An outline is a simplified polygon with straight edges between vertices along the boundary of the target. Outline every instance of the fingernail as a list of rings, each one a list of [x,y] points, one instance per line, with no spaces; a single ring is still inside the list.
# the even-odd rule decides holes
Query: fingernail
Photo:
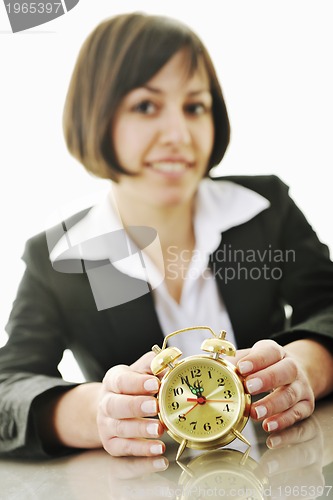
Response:
[[[241,374],[245,374],[251,372],[253,369],[253,363],[250,361],[242,361],[238,364],[238,368]]]
[[[275,421],[271,421],[267,423],[267,428],[269,432],[271,432],[277,429],[278,427],[278,423]]]
[[[152,435],[153,436],[158,436],[159,432],[158,433],[159,428],[159,424],[157,423],[150,423],[152,424],[148,424],[146,428],[148,434]]]
[[[158,455],[163,453],[163,448],[161,444],[155,444],[157,445],[152,445],[150,449],[151,453],[155,455]]]
[[[277,436],[274,436],[269,438],[269,444],[272,448],[276,447],[280,445],[282,441],[281,437]]]
[[[246,386],[249,393],[252,394],[261,390],[263,386],[263,383],[261,379],[259,378],[254,378],[252,379],[251,379],[246,382]]]
[[[158,390],[159,386],[157,379],[152,378],[147,380],[144,383],[144,387],[147,392],[155,392]]]
[[[258,419],[263,418],[267,413],[267,408],[265,406],[261,405],[260,405],[256,407],[255,406],[255,411]]]
[[[148,401],[144,401],[141,405],[141,409],[144,413],[151,414],[155,414],[157,411],[156,401],[154,400],[146,400]]]
[[[157,459],[153,461],[153,466],[157,469],[161,470],[165,470],[168,466],[168,465],[167,461],[163,458],[159,459]]]

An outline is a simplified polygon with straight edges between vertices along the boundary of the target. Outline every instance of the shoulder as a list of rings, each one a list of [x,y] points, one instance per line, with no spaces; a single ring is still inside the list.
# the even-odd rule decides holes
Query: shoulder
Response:
[[[274,175],[256,175],[252,176],[238,175],[233,176],[224,176],[212,178],[212,180],[217,181],[223,180],[233,182],[237,184],[241,185],[258,193],[265,197],[269,198],[273,198],[277,195],[279,196],[283,193],[288,195],[289,188],[278,176]]]
[[[27,265],[31,266],[38,265],[39,271],[40,272],[44,266],[50,267],[50,254],[54,246],[67,231],[80,220],[83,219],[90,209],[90,207],[73,215],[53,226],[33,236],[27,240],[22,258]]]
[[[223,181],[229,181],[247,188],[259,194],[268,200],[269,200],[271,206],[271,210],[278,209],[280,210],[288,205],[290,200],[289,193],[289,186],[284,183],[277,175],[256,175],[252,176],[238,175],[234,176],[224,176],[212,178],[212,180],[216,182]]]

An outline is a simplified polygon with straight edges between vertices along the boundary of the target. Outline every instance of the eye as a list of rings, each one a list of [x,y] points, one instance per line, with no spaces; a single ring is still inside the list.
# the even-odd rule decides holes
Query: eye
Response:
[[[143,100],[133,107],[133,110],[136,112],[147,115],[151,115],[155,113],[157,109],[156,105],[151,101],[149,100]]]
[[[186,105],[185,108],[186,112],[191,115],[198,116],[206,113],[210,111],[210,109],[207,105],[202,102],[199,102],[195,103],[191,103]]]

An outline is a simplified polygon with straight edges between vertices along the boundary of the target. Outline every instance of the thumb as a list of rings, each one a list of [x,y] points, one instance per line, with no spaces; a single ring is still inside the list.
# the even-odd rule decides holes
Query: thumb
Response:
[[[131,365],[130,366],[131,369],[140,373],[143,373],[152,374],[151,368],[150,367],[151,363],[155,356],[154,352],[151,351],[146,353],[137,360]]]

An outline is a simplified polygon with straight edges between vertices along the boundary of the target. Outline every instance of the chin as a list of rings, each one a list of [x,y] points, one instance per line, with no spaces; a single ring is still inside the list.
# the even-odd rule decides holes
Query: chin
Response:
[[[163,207],[168,208],[180,206],[184,204],[189,200],[190,196],[186,193],[182,192],[183,193],[175,193],[161,194],[161,196],[156,199],[156,203],[159,207]]]

